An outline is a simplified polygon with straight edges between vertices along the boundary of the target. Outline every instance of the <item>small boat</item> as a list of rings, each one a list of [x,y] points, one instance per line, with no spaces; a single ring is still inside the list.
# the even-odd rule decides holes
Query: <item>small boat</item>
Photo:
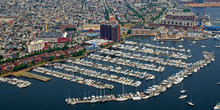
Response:
[[[141,96],[139,92],[137,92],[134,97],[131,98],[135,101],[136,100],[141,100]]]
[[[202,49],[203,48],[207,47],[205,45],[201,45]]]
[[[183,45],[180,45],[177,47],[182,48],[183,48]]]
[[[218,102],[214,108],[214,110],[220,110],[220,101],[219,104]]]
[[[216,43],[215,48],[220,48],[220,44],[218,43]]]
[[[196,41],[191,42],[194,44],[196,44]]]
[[[193,47],[193,44],[190,44],[191,47]]]
[[[220,45],[216,45],[215,48],[220,48]]]
[[[194,106],[194,104],[192,102],[192,94],[191,96],[191,100],[186,102],[188,103],[187,104],[190,106]]]
[[[89,102],[92,103],[97,103],[98,101],[94,99],[93,99]]]
[[[181,94],[186,92],[185,88],[184,90],[183,87],[183,83],[182,83],[180,91]]]
[[[190,106],[194,106],[194,104],[190,101],[189,101],[186,103]]]
[[[120,102],[128,100],[128,98],[124,98],[120,97],[115,99],[117,100],[115,101],[119,101]]]
[[[215,83],[218,85],[220,85],[220,82]]]
[[[180,93],[185,93],[187,91],[183,89],[183,90],[180,91]]]
[[[183,99],[187,98],[187,95],[181,95],[179,98],[179,99]]]
[[[216,40],[220,40],[220,34],[218,34],[214,36],[215,41]]]
[[[108,102],[104,99],[101,99],[100,102],[101,103],[103,103]]]

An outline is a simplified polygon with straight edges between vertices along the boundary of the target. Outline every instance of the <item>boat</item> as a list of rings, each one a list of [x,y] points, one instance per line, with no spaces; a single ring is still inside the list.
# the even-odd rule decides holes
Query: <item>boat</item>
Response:
[[[90,103],[97,103],[99,101],[97,100],[96,99],[96,98],[93,94],[92,96],[92,100],[91,98]]]
[[[214,110],[220,110],[220,101],[219,104],[218,102],[214,108]]]
[[[196,44],[196,41],[191,42],[194,44]]]
[[[92,103],[97,103],[99,101],[95,99],[93,99],[89,102]]]
[[[120,102],[128,100],[129,99],[124,97],[115,98],[117,99],[115,100]]]
[[[220,85],[220,82],[215,83],[218,85]]]
[[[183,45],[180,45],[177,47],[182,48],[183,48]]]
[[[183,82],[181,81],[185,78],[178,78],[174,80],[174,84],[179,84],[177,83]]]
[[[101,99],[100,102],[101,103],[103,103],[108,102],[104,99]]]
[[[183,90],[180,91],[180,93],[185,93],[187,91],[183,89]]]
[[[201,45],[202,49],[203,48],[207,47],[205,45]]]
[[[128,98],[120,96],[118,97],[120,98],[116,98],[116,101],[120,101],[119,102],[128,100]],[[122,94],[124,94],[124,85],[122,85]]]
[[[214,36],[215,41],[216,40],[220,40],[220,34],[218,34]]]
[[[131,98],[135,101],[136,100],[141,100],[141,94],[138,92],[137,91],[135,95],[134,93],[134,96]]]
[[[179,98],[179,99],[183,99],[187,98],[187,95],[181,95]]]
[[[220,44],[218,43],[216,43],[215,48],[220,48]]]
[[[192,94],[191,96],[191,100],[186,102],[188,103],[187,104],[190,106],[194,106],[194,104],[192,102]]]
[[[187,91],[183,89],[183,83],[182,83],[180,91],[181,94],[186,92]]]
[[[190,106],[194,106],[194,104],[190,101],[189,101],[186,103]]]

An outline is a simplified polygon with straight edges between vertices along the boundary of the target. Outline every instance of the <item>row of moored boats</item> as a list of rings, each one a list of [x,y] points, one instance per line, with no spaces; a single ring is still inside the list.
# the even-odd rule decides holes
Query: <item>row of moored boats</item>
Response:
[[[20,88],[24,88],[30,86],[31,84],[31,82],[19,79],[15,78],[14,78],[0,77],[0,82],[8,83],[9,84],[14,85]]]

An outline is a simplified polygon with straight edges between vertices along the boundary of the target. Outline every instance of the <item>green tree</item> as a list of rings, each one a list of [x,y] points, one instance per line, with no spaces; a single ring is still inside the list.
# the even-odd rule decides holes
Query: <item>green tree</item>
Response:
[[[127,34],[131,34],[131,30],[129,30],[128,29]]]

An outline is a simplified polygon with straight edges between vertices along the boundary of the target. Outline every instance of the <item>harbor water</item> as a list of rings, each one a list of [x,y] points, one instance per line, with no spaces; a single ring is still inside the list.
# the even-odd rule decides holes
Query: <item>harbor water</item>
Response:
[[[109,101],[111,102],[93,104],[87,103],[83,104],[69,105],[65,102],[65,98],[70,97],[81,97],[95,95],[103,94],[104,90],[100,90],[84,85],[61,79],[55,77],[42,74],[31,71],[34,73],[52,78],[49,82],[43,82],[32,79],[22,77],[18,78],[29,81],[33,84],[28,87],[23,89],[4,83],[0,83],[0,104],[1,110],[15,110],[13,109],[22,110],[76,110],[140,110],[144,109],[153,110],[212,110],[216,103],[220,101],[220,86],[215,83],[220,82],[220,48],[214,48],[217,41],[210,39],[199,41],[191,47],[192,41],[194,41],[190,39],[186,39],[182,42],[176,41],[168,41],[163,44],[157,41],[153,41],[153,37],[145,36],[134,36],[127,39],[129,41],[133,41],[143,43],[148,43],[156,45],[174,47],[178,48],[179,45],[183,45],[183,48],[191,50],[192,57],[187,60],[182,60],[189,63],[197,61],[203,58],[202,51],[214,52],[216,57],[214,62],[203,68],[196,73],[183,80],[180,84],[174,85],[169,89],[163,93],[156,97],[154,97],[144,100],[136,101],[128,100],[123,102]],[[109,72],[111,74],[128,77],[136,81],[140,81],[143,83],[137,88],[128,86],[124,86],[125,92],[129,92],[142,91],[150,86],[154,84],[159,84],[163,80],[175,73],[176,73],[182,69],[168,66],[164,66],[166,67],[165,71],[160,73],[151,71],[132,68],[130,69],[141,71],[146,71],[151,74],[155,75],[156,79],[147,81],[148,80],[127,76],[120,74]],[[105,89],[105,95],[106,94],[112,94],[116,95],[122,93],[122,86],[121,84],[98,79],[85,76],[81,77],[93,79],[106,83],[112,84],[115,86],[113,90]],[[181,100],[179,99],[180,93],[180,89],[182,85],[187,91],[188,98]],[[120,66],[111,63],[85,58],[83,59],[107,65]],[[47,67],[45,68],[51,69],[65,73],[69,74],[73,74],[77,76],[82,76],[79,74],[73,73],[53,68]],[[187,105],[187,101],[191,100],[191,96],[195,106],[193,107]],[[77,66],[103,72],[102,70],[94,69],[88,67],[77,65]],[[122,69],[127,69],[128,67],[121,65]],[[201,45],[205,45],[205,48],[201,48]],[[160,58],[167,58],[165,55]],[[72,65],[70,63],[62,62],[67,64]],[[154,63],[153,64],[158,66],[158,64]],[[99,54],[98,52],[94,54]]]

